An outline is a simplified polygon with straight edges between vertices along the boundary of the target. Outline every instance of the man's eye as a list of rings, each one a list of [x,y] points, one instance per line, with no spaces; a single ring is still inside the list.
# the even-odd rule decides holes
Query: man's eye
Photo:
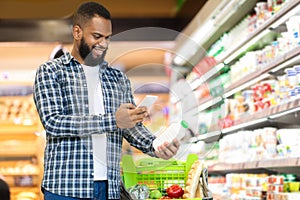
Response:
[[[105,38],[105,40],[110,40],[111,38],[111,36],[104,37],[103,35],[94,35],[94,38],[97,39]]]
[[[99,39],[104,36],[101,35],[94,35],[95,40],[96,39]]]

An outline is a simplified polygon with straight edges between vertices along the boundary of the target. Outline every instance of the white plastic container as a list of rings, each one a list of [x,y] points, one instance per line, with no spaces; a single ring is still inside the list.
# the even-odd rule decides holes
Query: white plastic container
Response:
[[[298,85],[300,85],[300,65],[296,65],[293,67],[296,72],[297,82],[298,80]]]
[[[300,38],[299,34],[300,30],[300,15],[296,15],[291,17],[290,18],[286,23],[287,29],[290,35],[293,40],[294,45],[296,45],[300,42],[299,38]]]
[[[187,122],[183,121],[177,123],[173,123],[161,134],[153,141],[153,146],[155,150],[158,150],[158,147],[162,145],[166,142],[170,143],[176,138],[179,142],[185,135],[185,130],[184,132],[183,128],[188,128],[188,126]]]
[[[290,156],[293,157],[297,157],[299,156],[300,148],[300,129],[278,129],[276,135],[277,133],[277,137],[282,145],[287,148],[290,152]]]

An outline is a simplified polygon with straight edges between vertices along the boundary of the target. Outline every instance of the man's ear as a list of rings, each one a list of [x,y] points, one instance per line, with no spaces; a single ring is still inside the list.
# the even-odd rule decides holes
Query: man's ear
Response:
[[[78,25],[74,25],[76,26],[73,26],[73,36],[75,40],[81,40],[82,36],[83,32],[82,34],[82,30]]]

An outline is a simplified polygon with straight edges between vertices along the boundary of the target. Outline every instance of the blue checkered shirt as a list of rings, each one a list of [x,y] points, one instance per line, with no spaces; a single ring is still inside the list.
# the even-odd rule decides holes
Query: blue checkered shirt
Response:
[[[140,123],[134,127],[129,129],[119,129],[116,125],[115,112],[122,103],[134,103],[130,82],[126,75],[118,70],[108,66],[106,62],[102,63],[106,65],[104,70],[99,71],[99,77],[101,81],[103,94],[103,101],[105,109],[105,114],[101,115],[89,115],[88,92],[87,83],[83,69],[80,63],[68,53],[61,57],[47,62],[39,67],[36,74],[34,86],[34,100],[42,123],[46,132],[46,146],[44,156],[44,174],[42,182],[42,187],[48,191],[60,195],[81,198],[93,198],[93,163],[92,134],[107,134],[107,161],[108,183],[108,193],[109,199],[120,199],[120,162],[122,150],[122,143],[123,137],[133,146],[139,149],[150,156],[154,156],[152,144],[155,137]]]

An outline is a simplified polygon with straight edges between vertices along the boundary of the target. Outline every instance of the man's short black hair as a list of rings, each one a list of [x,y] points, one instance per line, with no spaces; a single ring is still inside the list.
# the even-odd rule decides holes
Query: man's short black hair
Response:
[[[96,2],[86,2],[82,4],[81,4],[74,15],[73,20],[73,26],[78,25],[82,27],[88,21],[97,15],[106,19],[111,20],[111,15],[109,11],[102,5]]]

